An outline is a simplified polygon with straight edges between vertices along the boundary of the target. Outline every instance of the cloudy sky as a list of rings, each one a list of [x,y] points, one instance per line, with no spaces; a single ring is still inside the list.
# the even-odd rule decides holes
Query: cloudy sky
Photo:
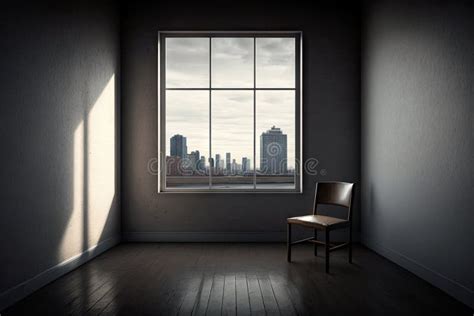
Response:
[[[226,152],[231,152],[233,158],[240,164],[242,157],[251,158],[253,168],[253,91],[218,90],[212,92],[212,133],[211,137],[212,157],[219,153],[223,159]],[[175,134],[180,134],[187,137],[188,152],[198,149],[207,159],[209,155],[209,90],[167,90],[166,95],[166,122],[167,154],[169,154],[169,138]],[[209,88],[209,38],[166,38],[166,88]],[[253,88],[254,42],[253,38],[213,38],[211,42],[212,48],[212,77],[211,87],[216,88]],[[295,88],[295,38],[256,38],[256,88]],[[288,165],[294,168],[295,150],[295,90],[281,91],[264,91],[256,92],[256,154],[257,168],[259,159],[260,134],[274,125],[281,128],[288,137]]]

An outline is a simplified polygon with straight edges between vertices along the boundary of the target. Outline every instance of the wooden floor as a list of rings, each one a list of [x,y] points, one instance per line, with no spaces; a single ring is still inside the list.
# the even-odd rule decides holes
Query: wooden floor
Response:
[[[356,246],[354,250],[354,264],[348,264],[346,250],[331,253],[331,275],[324,272],[323,250],[320,257],[314,257],[311,246],[302,245],[293,247],[293,263],[286,263],[286,249],[284,244],[158,244],[134,244],[119,245],[79,268],[45,287],[5,311],[0,315],[133,315],[236,315],[354,315],[472,315],[472,310],[410,273],[362,246]]]

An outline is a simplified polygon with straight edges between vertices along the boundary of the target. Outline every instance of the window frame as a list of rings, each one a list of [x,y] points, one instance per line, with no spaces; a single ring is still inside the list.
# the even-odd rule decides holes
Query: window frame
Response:
[[[158,31],[157,76],[158,128],[158,193],[303,193],[302,159],[303,129],[303,119],[302,115],[303,105],[303,58],[302,54],[303,42],[303,35],[301,31]],[[253,91],[254,131],[253,157],[254,181],[254,189],[237,189],[233,188],[225,189],[212,189],[212,168],[209,173],[209,188],[166,188],[166,102],[165,98],[167,90],[191,90],[209,91],[210,95],[212,91],[236,91],[240,90]],[[210,39],[210,46],[213,37],[254,37],[254,86],[250,88],[214,88],[210,86],[206,88],[166,88],[166,51],[165,40],[169,37],[205,37]],[[257,187],[256,156],[256,94],[258,90],[263,91],[295,91],[295,169],[294,173],[295,187],[291,189],[282,189],[274,188],[266,189]],[[256,40],[259,36],[263,38],[276,37],[282,37],[295,38],[295,88],[257,88],[255,83],[256,65]],[[211,117],[209,117],[209,158],[212,158],[211,145]],[[209,81],[211,81],[211,63],[209,69]],[[210,110],[211,112],[212,102],[209,98]],[[209,58],[211,58],[211,51],[209,51]]]

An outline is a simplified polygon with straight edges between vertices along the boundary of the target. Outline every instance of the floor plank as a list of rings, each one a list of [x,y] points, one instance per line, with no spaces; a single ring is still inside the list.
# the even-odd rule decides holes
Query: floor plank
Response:
[[[279,309],[273,290],[271,283],[268,277],[266,276],[259,276],[258,279],[265,309],[266,313],[269,315],[279,315]]]
[[[236,276],[236,297],[237,315],[241,316],[245,316],[250,315],[250,309],[249,294],[247,280],[245,273],[238,273]]]
[[[211,291],[213,283],[213,275],[204,275],[203,279],[200,285],[197,297],[196,305],[193,311],[193,315],[201,316],[206,314],[207,309]]]
[[[221,315],[222,309],[223,294],[224,286],[224,276],[222,275],[216,274],[213,279],[213,283],[210,296],[206,313],[206,315]]]
[[[236,278],[234,274],[227,274],[229,275],[225,275],[224,286],[223,300],[222,307],[222,314],[225,315],[236,315]]]
[[[280,314],[285,315],[298,315],[292,301],[289,293],[287,288],[288,286],[284,279],[281,275],[277,274],[269,274],[271,286],[272,286],[276,301],[277,301]]]
[[[250,310],[252,315],[265,315],[265,308],[264,304],[261,290],[259,282],[257,276],[253,274],[249,274],[251,275],[247,275],[247,279],[248,287],[250,302]]]

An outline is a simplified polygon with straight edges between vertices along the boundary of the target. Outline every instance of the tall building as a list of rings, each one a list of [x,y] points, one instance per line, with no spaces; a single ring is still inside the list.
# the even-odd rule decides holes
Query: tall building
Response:
[[[252,160],[248,159],[250,158],[244,157],[242,159],[242,173],[244,173],[252,171],[250,167],[250,161]]]
[[[250,170],[247,169],[249,169],[248,166],[248,161],[249,161],[247,157],[243,157],[242,160],[242,172],[244,173]]]
[[[187,155],[188,161],[188,166],[187,164],[188,169],[192,170],[193,173],[199,170],[200,159],[201,159],[199,150],[195,150],[197,151],[192,151],[191,153]]]
[[[224,166],[222,166],[220,164],[221,160],[220,156],[221,158],[220,154],[216,154],[215,157],[215,169],[218,170]]]
[[[266,174],[287,174],[287,135],[283,133],[281,129],[274,126],[269,130],[261,134],[260,139],[260,172]]]
[[[231,171],[231,153],[226,153],[226,169],[229,174]]]
[[[225,161],[222,157],[220,160],[219,166],[220,164],[220,172],[223,173],[225,164]]]
[[[170,138],[170,155],[173,156],[177,157],[186,158],[187,156],[187,138],[179,134],[176,134]]]
[[[206,163],[205,156],[201,156],[201,157],[197,165],[197,170],[201,171],[201,173],[206,171]]]
[[[231,168],[232,174],[235,175],[239,173],[239,164],[237,164],[236,159],[232,159],[232,163]]]

